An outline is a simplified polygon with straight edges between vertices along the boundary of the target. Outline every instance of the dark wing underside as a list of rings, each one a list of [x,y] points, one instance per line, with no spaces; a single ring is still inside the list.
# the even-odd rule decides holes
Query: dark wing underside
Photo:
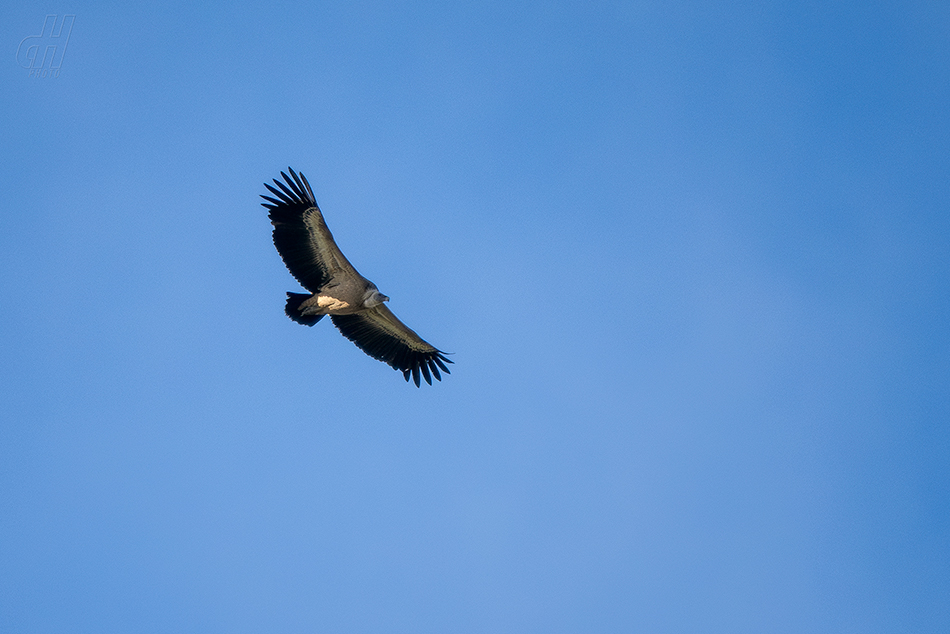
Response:
[[[344,336],[349,339],[368,355],[389,365],[395,369],[403,372],[406,382],[412,376],[416,386],[420,386],[420,374],[428,384],[432,384],[432,376],[441,381],[440,369],[446,373],[451,373],[444,363],[452,363],[443,353],[426,342],[396,318],[386,305],[380,304],[374,308],[351,315],[331,315],[331,320]]]
[[[315,228],[324,229],[331,244],[333,239],[326,227],[311,188],[305,176],[289,168],[290,176],[281,171],[286,184],[274,179],[276,188],[265,183],[265,187],[278,198],[261,195],[267,202],[261,204],[269,210],[269,218],[274,226],[273,241],[287,268],[303,287],[313,293],[318,292],[331,278],[326,245],[315,237]]]

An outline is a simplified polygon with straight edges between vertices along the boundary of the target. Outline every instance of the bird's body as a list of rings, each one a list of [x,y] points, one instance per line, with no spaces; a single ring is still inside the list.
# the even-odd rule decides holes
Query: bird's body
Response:
[[[384,303],[390,299],[379,292],[375,285],[357,272],[340,250],[328,228],[305,176],[289,169],[290,176],[281,172],[286,184],[274,179],[277,189],[265,183],[266,188],[278,198],[263,196],[272,223],[274,244],[290,272],[311,294],[287,293],[286,314],[297,323],[312,326],[328,314],[340,332],[369,355],[403,372],[407,382],[411,375],[416,385],[420,385],[420,374],[430,385],[432,376],[441,381],[439,370],[449,373],[445,363],[452,363],[443,353],[426,342],[396,318]]]

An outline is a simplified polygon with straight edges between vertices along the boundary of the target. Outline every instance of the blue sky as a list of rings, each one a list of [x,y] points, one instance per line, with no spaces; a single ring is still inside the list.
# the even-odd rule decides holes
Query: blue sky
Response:
[[[53,3],[8,7],[0,21],[3,213],[0,217],[0,378],[0,630],[7,632],[940,632],[950,625],[950,104],[950,9],[941,2],[673,2],[611,3],[238,3],[222,9],[199,3]],[[288,164],[307,175],[339,244],[357,268],[391,298],[392,311],[457,362],[444,382],[416,389],[322,323],[305,329],[283,316],[284,292],[300,290],[275,252],[258,194]],[[16,52],[24,38],[40,34],[46,14],[76,15],[58,77],[31,77]]]

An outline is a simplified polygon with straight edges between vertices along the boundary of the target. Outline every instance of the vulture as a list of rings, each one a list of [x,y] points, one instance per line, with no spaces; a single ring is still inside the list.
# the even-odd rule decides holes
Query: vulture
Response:
[[[287,292],[285,312],[290,319],[302,325],[313,326],[327,315],[343,335],[368,355],[402,372],[407,382],[412,377],[416,386],[420,386],[420,374],[430,386],[434,377],[441,382],[440,371],[450,373],[445,363],[452,363],[443,352],[429,344],[398,319],[385,304],[390,299],[379,291],[375,284],[363,277],[343,255],[329,230],[306,177],[288,167],[289,175],[281,171],[284,182],[274,179],[275,187],[265,183],[267,190],[277,198],[261,194],[273,228],[273,242],[288,270],[310,294]]]

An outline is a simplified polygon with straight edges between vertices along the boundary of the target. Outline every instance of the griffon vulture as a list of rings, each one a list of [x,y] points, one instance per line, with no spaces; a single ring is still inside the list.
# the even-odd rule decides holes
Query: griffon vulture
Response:
[[[281,171],[284,182],[274,179],[276,188],[265,183],[265,187],[277,198],[262,195],[273,227],[273,241],[288,270],[311,295],[289,292],[284,313],[298,324],[313,326],[327,314],[342,334],[368,355],[402,372],[408,383],[411,374],[417,388],[420,384],[420,373],[428,384],[432,384],[431,376],[441,381],[440,370],[450,373],[445,363],[452,363],[442,352],[425,341],[400,321],[383,303],[390,299],[379,292],[375,284],[360,275],[339,249],[325,222],[306,177],[289,168],[290,176]]]

